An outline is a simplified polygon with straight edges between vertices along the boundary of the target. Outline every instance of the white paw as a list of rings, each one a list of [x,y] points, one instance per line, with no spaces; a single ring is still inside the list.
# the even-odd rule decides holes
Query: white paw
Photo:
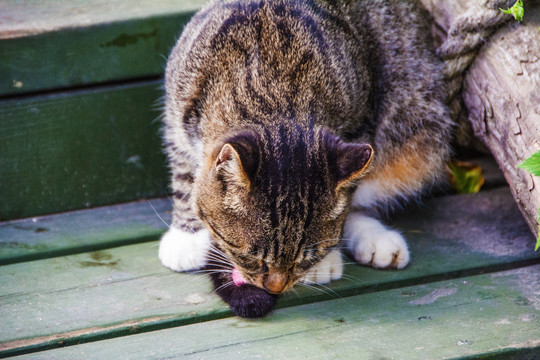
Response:
[[[343,272],[343,264],[340,251],[338,250],[333,250],[325,256],[321,261],[310,269],[299,281],[310,284],[324,284],[334,280],[341,279]]]
[[[405,240],[399,232],[387,228],[375,219],[358,214],[351,213],[345,224],[344,233],[345,240],[349,249],[354,257],[359,263],[377,268],[403,268],[408,264],[410,257],[408,248]]]
[[[209,232],[205,229],[199,231],[195,233],[188,232],[172,227],[162,236],[159,248],[159,258],[163,265],[175,271],[187,271],[199,269],[205,266],[207,262],[207,256],[210,246],[210,237]]]

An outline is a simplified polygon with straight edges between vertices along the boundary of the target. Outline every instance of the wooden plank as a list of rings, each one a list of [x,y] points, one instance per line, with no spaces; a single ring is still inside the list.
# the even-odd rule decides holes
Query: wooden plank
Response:
[[[0,268],[0,315],[4,325],[0,330],[0,356],[6,356],[193,323],[230,316],[228,309],[211,291],[210,281],[204,276],[173,273],[162,267],[157,258],[157,243],[144,243],[101,251],[9,265]],[[411,265],[402,271],[382,271],[348,264],[345,277],[320,291],[299,287],[281,298],[277,306],[285,307],[372,292],[523,266],[540,262],[540,254],[531,250],[534,241],[512,200],[507,188],[503,188],[472,195],[456,196],[430,200],[424,209],[412,210],[400,220],[401,228],[408,237],[413,256]],[[487,216],[484,207],[494,208],[498,211]]]
[[[0,1],[0,96],[114,81],[131,78],[141,78],[160,75],[164,69],[166,58],[176,38],[191,16],[206,0],[173,1],[167,0],[139,2],[135,7],[131,1],[122,0],[110,1],[37,2],[28,1]]]
[[[85,344],[20,357],[28,359],[42,358],[71,359],[89,356],[93,358],[116,358],[219,359],[274,358],[299,359],[439,359],[501,356],[505,359],[523,359],[524,354],[534,358],[540,355],[540,293],[540,265],[526,268],[386,291],[279,310],[264,319],[252,321],[234,317],[226,319]]]
[[[72,28],[77,28],[134,20],[163,15],[196,12],[207,0],[154,0],[150,2],[140,2],[135,5],[132,1],[120,0],[71,0],[67,2],[37,2],[33,0],[3,0],[0,4],[0,39],[15,38],[34,35],[46,32],[52,32]]]
[[[0,167],[2,175],[0,190],[3,199],[0,203],[0,220],[18,218],[128,201],[144,197],[153,197],[165,194],[168,181],[164,155],[161,150],[157,104],[161,94],[159,80],[118,86],[90,89],[29,98],[0,101]]]
[[[137,242],[158,237],[166,229],[165,225],[170,223],[171,204],[169,199],[155,199],[149,204],[145,201],[94,209],[81,210],[69,213],[21,219],[8,222],[0,223],[0,243],[0,265],[22,261],[32,260],[95,250]],[[504,177],[491,158],[478,158],[471,162],[481,165],[486,181],[484,188],[490,189],[504,184]],[[443,199],[428,201],[427,208],[436,210],[440,201],[445,203],[444,208],[452,207],[452,209],[460,206],[459,202],[453,207],[453,199],[447,202]],[[405,225],[414,221],[414,213],[402,221]],[[498,194],[496,198],[501,199]],[[510,218],[515,215],[511,213]]]
[[[167,198],[142,201],[52,215],[5,222],[0,224],[0,265],[90,251],[151,240],[155,240],[166,230],[171,218],[171,201]]]
[[[21,351],[30,351],[82,341],[104,338],[157,328],[201,321],[208,318],[218,318],[228,316],[227,307],[211,291],[210,281],[204,276],[177,274],[161,266],[157,257],[157,243],[153,242],[115,248],[102,251],[3,266],[0,271],[0,317],[3,325],[0,330],[0,356],[8,356]]]

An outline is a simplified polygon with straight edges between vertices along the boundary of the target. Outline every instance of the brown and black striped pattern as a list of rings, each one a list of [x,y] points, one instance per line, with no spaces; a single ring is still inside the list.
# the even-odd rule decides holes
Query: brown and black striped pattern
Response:
[[[313,265],[337,245],[340,239],[342,225],[347,212],[353,181],[362,176],[362,170],[372,158],[372,148],[368,145],[345,143],[326,129],[314,125],[307,127],[280,122],[275,125],[255,126],[222,139],[216,147],[216,152],[222,149],[225,144],[231,145],[236,154],[221,162],[219,154],[215,165],[201,176],[201,185],[195,187],[196,206],[199,216],[211,231],[220,246],[249,278],[251,283],[262,285],[267,275],[274,273],[286,278],[290,286]]]
[[[360,207],[380,207],[417,194],[436,180],[447,156],[450,127],[446,108],[442,101],[444,92],[440,65],[432,53],[423,16],[412,2],[397,0],[350,0],[334,1],[312,0],[233,0],[213,2],[201,10],[185,28],[168,61],[165,80],[166,94],[164,136],[170,163],[174,203],[173,226],[195,231],[206,225],[217,244],[237,267],[242,269],[252,283],[260,286],[266,277],[277,273],[290,286],[338,242],[354,191],[358,188],[354,206]]]

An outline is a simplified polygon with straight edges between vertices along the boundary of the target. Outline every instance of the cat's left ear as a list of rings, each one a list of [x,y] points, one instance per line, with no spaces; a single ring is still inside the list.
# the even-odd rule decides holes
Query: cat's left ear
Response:
[[[341,142],[334,151],[336,156],[335,161],[337,180],[336,190],[352,185],[355,181],[364,176],[371,160],[374,152],[373,148],[368,144],[345,143]]]
[[[217,172],[223,176],[223,180],[229,183],[233,183],[245,188],[249,188],[258,170],[258,151],[257,142],[250,133],[240,133],[230,138],[221,148],[215,160],[215,165]]]

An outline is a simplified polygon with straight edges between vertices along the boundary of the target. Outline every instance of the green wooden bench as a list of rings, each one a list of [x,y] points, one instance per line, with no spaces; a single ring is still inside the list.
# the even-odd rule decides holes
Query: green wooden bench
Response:
[[[209,279],[203,274],[179,274],[162,267],[157,257],[158,240],[170,219],[171,202],[167,197],[167,171],[159,140],[159,106],[161,75],[166,56],[181,28],[203,1],[158,0],[135,5],[128,1],[101,2],[76,0],[38,4],[29,0],[0,2],[0,236],[0,357],[71,359],[88,358],[301,359],[442,359],[450,358],[529,359],[540,358],[540,254],[533,251],[534,241],[494,163],[480,158],[487,179],[483,191],[474,195],[439,195],[396,216],[392,223],[408,237],[412,253],[412,264],[402,271],[379,271],[350,263],[342,280],[315,289],[298,286],[281,297],[276,310],[263,320],[247,320],[232,316],[227,307],[213,292]]]

